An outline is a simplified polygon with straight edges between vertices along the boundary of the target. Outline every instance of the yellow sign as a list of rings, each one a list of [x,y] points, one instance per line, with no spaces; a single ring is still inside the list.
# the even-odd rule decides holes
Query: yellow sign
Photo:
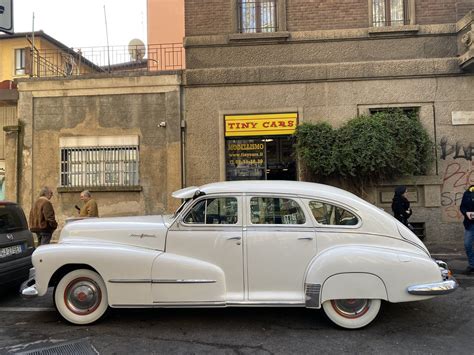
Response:
[[[245,115],[229,115],[225,116],[225,137],[240,136],[250,136],[273,135],[289,135],[294,133],[297,125],[298,113],[280,113],[278,114],[267,114]]]

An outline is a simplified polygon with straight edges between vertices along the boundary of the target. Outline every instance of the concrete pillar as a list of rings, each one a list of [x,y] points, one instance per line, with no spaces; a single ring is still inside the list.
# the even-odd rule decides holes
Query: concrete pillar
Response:
[[[18,197],[19,169],[18,171],[19,163],[19,154],[18,156],[20,126],[16,125],[14,126],[6,126],[2,129],[6,132],[5,143],[5,200],[16,202],[19,201]]]

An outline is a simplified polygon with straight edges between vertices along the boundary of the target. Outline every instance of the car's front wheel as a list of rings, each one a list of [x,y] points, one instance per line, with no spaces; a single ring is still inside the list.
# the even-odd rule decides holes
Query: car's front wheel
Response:
[[[323,308],[329,319],[340,327],[352,329],[361,328],[372,322],[378,314],[381,306],[381,300],[377,299],[339,299],[337,300],[329,300],[323,303]]]
[[[58,311],[64,319],[71,323],[81,325],[93,323],[99,319],[106,311],[108,306],[106,285],[100,275],[92,270],[84,269],[79,269],[70,272],[63,276],[57,285],[54,292],[54,297],[55,305]]]

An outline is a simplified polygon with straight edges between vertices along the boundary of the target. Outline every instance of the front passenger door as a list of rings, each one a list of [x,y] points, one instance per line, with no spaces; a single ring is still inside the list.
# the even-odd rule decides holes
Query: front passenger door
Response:
[[[166,302],[193,303],[242,301],[244,296],[242,229],[242,196],[202,196],[194,201],[182,214],[179,220],[175,222],[168,232],[165,253],[158,257],[153,266],[153,296],[156,303]]]

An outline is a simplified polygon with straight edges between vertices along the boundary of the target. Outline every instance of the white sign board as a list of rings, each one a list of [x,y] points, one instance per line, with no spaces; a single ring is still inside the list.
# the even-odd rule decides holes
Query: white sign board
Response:
[[[0,0],[0,32],[5,32],[11,34],[13,33],[13,0]]]
[[[452,114],[452,124],[455,125],[474,125],[474,111],[453,111]]]

